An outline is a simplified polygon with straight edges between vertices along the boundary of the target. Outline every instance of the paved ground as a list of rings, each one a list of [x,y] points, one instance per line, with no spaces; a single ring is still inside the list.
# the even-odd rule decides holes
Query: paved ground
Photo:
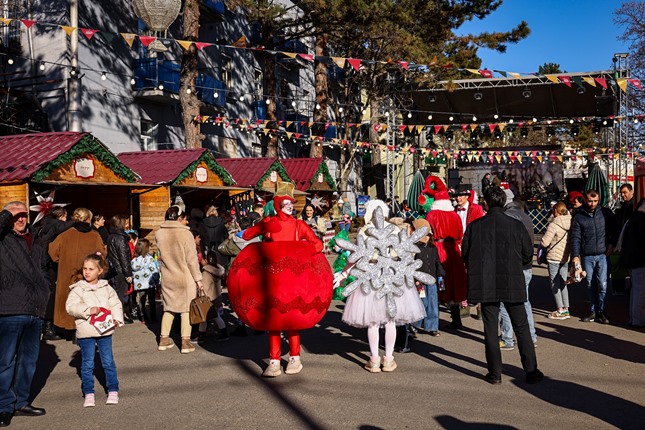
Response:
[[[259,377],[267,356],[267,340],[265,335],[231,339],[227,344],[209,342],[192,354],[181,355],[177,347],[163,352],[156,351],[156,328],[137,323],[120,329],[115,336],[115,353],[121,387],[121,403],[117,406],[104,406],[105,395],[97,385],[97,407],[83,410],[78,370],[80,362],[78,349],[69,342],[44,342],[36,383],[34,405],[47,408],[46,417],[15,417],[11,429],[91,428],[130,429],[168,428],[281,429],[537,429],[549,428],[578,429],[645,429],[645,332],[625,328],[628,297],[610,297],[611,326],[580,322],[577,317],[564,321],[547,320],[546,314],[554,309],[544,268],[535,268],[531,292],[539,346],[537,350],[539,366],[548,378],[539,385],[526,385],[517,350],[503,352],[504,366],[503,384],[494,387],[484,382],[485,362],[481,322],[471,318],[464,319],[465,328],[457,332],[443,331],[439,339],[421,335],[413,344],[411,353],[394,355],[400,368],[390,374],[370,374],[361,368],[369,354],[365,331],[346,326],[341,320],[343,302],[334,302],[320,326],[302,333],[304,372],[268,380]],[[572,291],[572,313],[579,317],[588,311],[585,291]],[[442,326],[448,322],[448,313],[442,312]]]

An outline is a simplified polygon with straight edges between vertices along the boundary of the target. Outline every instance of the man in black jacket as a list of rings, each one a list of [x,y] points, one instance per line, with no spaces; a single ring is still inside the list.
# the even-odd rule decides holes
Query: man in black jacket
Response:
[[[31,384],[35,372],[38,356],[42,322],[50,292],[45,270],[47,252],[34,238],[27,223],[27,208],[23,202],[11,202],[6,205],[0,213],[0,427],[8,426],[14,416],[36,416],[46,414],[44,409],[33,407],[29,402]]]
[[[604,324],[609,324],[609,320],[606,314],[606,298],[608,274],[607,256],[611,255],[617,241],[617,227],[614,215],[608,208],[604,208],[599,205],[600,194],[594,190],[587,190],[585,197],[586,206],[584,210],[578,212],[572,221],[571,230],[571,252],[574,268],[581,265],[582,269],[586,272],[586,281],[589,292],[591,307],[591,314],[581,319],[584,322],[591,322],[595,320]]]
[[[507,197],[501,188],[492,186],[483,194],[490,211],[485,216],[474,221],[467,227],[462,244],[462,257],[466,263],[468,276],[468,302],[481,304],[484,328],[485,348],[488,372],[484,379],[491,384],[501,384],[502,363],[500,347],[498,339],[498,322],[500,303],[503,303],[510,317],[512,326],[515,332],[527,383],[537,383],[543,379],[543,374],[538,370],[535,350],[530,334],[525,305],[527,297],[523,267],[531,261],[533,256],[533,245],[527,232],[521,222],[506,215],[503,210]]]

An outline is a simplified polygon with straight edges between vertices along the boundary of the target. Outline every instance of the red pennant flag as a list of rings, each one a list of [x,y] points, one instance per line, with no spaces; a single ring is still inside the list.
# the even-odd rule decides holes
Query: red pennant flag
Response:
[[[313,55],[311,54],[298,54],[298,56],[310,62],[313,61]]]
[[[294,133],[294,137],[295,135],[296,139],[298,139],[302,136],[301,135],[300,133]]]
[[[32,27],[36,22],[37,21],[33,20],[22,19],[21,21],[28,29]]]
[[[402,67],[404,70],[408,70],[408,62],[404,61],[398,61],[398,62]]]
[[[212,43],[200,42],[194,42],[194,43],[198,50],[201,50],[205,48],[213,45]]]
[[[376,124],[375,123],[373,127],[374,129],[374,130],[378,132],[380,130],[381,126],[381,124],[377,123]]]
[[[569,76],[558,76],[559,80],[563,83],[569,87],[571,87],[571,80]]]
[[[462,130],[465,131],[468,129],[468,125],[466,124],[462,124],[461,127]]]
[[[360,66],[361,60],[359,59],[348,58],[347,60],[354,70],[358,72],[359,70],[360,72]]]
[[[431,152],[434,158],[435,156],[435,159],[438,153],[436,150],[432,150]]]
[[[259,125],[263,123],[264,121],[260,119],[257,119],[256,121],[256,125]]]
[[[491,133],[493,133],[495,129],[497,126],[497,124],[489,124],[488,126]]]
[[[639,89],[642,89],[641,84],[639,79],[630,79],[627,81]]]
[[[442,128],[442,126],[440,125],[435,125],[434,128],[435,134],[438,134]]]
[[[300,124],[302,126],[304,126],[308,123],[305,121],[301,121]]]
[[[606,79],[602,78],[595,78],[594,80],[605,89],[609,88],[607,86],[607,84]]]
[[[88,40],[91,40],[94,35],[94,34],[98,32],[98,30],[91,29],[85,28],[80,28],[81,31],[85,36]]]
[[[138,36],[141,43],[146,47],[148,47],[152,42],[156,40],[156,37],[150,36]]]
[[[492,71],[485,69],[481,70],[479,70],[479,72],[483,77],[488,78],[492,78]]]
[[[406,125],[399,125],[399,128],[400,132],[404,132],[407,127]]]

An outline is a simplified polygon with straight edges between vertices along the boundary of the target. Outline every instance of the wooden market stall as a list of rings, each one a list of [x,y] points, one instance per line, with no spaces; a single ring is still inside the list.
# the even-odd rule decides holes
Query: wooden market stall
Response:
[[[259,198],[265,201],[270,201],[277,188],[277,185],[281,182],[293,182],[289,176],[283,164],[276,158],[221,158],[216,161],[233,177],[238,187],[247,187],[253,191],[242,192],[232,195],[232,200],[240,213],[248,213],[252,208],[254,201]],[[302,193],[294,191],[294,194]]]
[[[142,151],[118,154],[118,157],[123,163],[141,176],[140,183],[142,187],[134,190],[133,197],[134,225],[140,229],[140,236],[153,240],[155,231],[164,220],[165,212],[178,196],[183,201],[189,214],[192,208],[203,210],[206,205],[213,204],[220,208],[228,208],[229,193],[248,190],[236,186],[232,177],[215,159],[210,151],[203,148],[198,149]]]
[[[100,213],[107,219],[116,214],[130,214],[130,199],[132,187],[139,177],[121,162],[103,143],[89,133],[79,132],[54,132],[4,136],[0,137],[0,206],[12,201],[22,201],[30,205],[38,204],[36,193],[44,197],[50,197],[55,190],[55,203],[65,203],[70,213],[78,207],[86,207],[94,213]]]
[[[309,196],[302,194],[295,196],[296,202],[294,209],[300,214],[309,199],[318,210],[322,216],[331,209],[333,192],[336,191],[336,184],[330,173],[327,165],[323,158],[292,158],[280,160],[286,169],[288,175],[294,181],[296,190],[309,194]]]

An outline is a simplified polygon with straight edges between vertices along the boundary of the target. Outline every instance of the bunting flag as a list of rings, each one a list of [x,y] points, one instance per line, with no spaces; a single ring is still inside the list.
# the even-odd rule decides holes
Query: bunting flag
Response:
[[[467,71],[471,73],[472,74],[476,75],[480,75],[480,70],[476,69],[467,69],[469,68],[465,69]]]
[[[101,32],[101,35],[105,40],[107,44],[111,44],[116,34],[111,32]]]
[[[360,65],[361,61],[360,59],[348,58],[347,57],[347,61],[354,70],[358,72],[360,71]]]
[[[194,42],[195,45],[197,49],[201,51],[202,50],[207,47],[209,47],[213,45],[212,43],[200,42]]]
[[[605,89],[607,89],[608,88],[607,84],[606,79],[602,78],[595,78],[594,80],[602,87]]]
[[[558,77],[562,83],[563,83],[569,87],[571,87],[571,80],[569,76],[558,76]]]
[[[397,63],[401,65],[404,70],[408,70],[408,62],[406,61],[397,61]]]
[[[71,36],[73,32],[77,29],[77,27],[65,26],[61,26],[63,25],[59,26],[63,29],[68,36]]]
[[[571,79],[579,88],[585,89],[584,86],[583,79],[582,81],[581,77],[576,76],[572,76]]]
[[[312,62],[313,60],[313,55],[311,54],[298,54],[298,56],[309,62]]]
[[[478,128],[478,125],[476,124],[471,124],[470,127],[471,132],[476,131],[474,130]]]
[[[132,48],[136,35],[135,34],[127,33],[120,33],[123,38],[130,48]]]
[[[81,31],[85,36],[88,40],[91,40],[94,35],[98,30],[91,29],[85,28],[80,28]]]
[[[519,73],[509,72],[507,73],[512,77],[516,79],[521,79],[521,75]]]
[[[242,35],[238,40],[234,42],[232,46],[239,48],[246,48],[247,46],[247,42],[246,38]]]
[[[550,81],[556,84],[559,84],[560,82],[557,76],[552,74],[548,74],[544,76]]]
[[[331,57],[333,62],[339,67],[339,68],[344,69],[346,63],[346,59],[341,57]]]
[[[485,78],[492,78],[492,71],[485,69],[478,71],[480,75],[484,77]]]
[[[287,57],[295,59],[297,55],[296,53],[288,52],[279,52],[282,54],[286,55]]]
[[[152,36],[145,36],[139,35],[141,36],[138,36],[141,43],[147,48],[150,44],[156,40],[156,37]]]
[[[641,84],[639,79],[629,79],[628,81],[637,88],[640,89],[642,89]]]
[[[583,77],[582,79],[588,84],[593,87],[596,87],[596,82],[593,78],[589,77]]]
[[[429,66],[433,66],[437,64],[438,63],[437,56],[434,56],[430,63],[429,62]]]
[[[37,21],[33,20],[22,19],[21,21],[25,26],[28,29],[32,27],[36,22]]]
[[[182,40],[177,40],[177,43],[186,51],[188,51],[190,47],[193,42],[192,41]]]
[[[620,89],[624,92],[626,92],[627,88],[627,78],[619,78],[616,82]]]
[[[13,20],[6,18],[0,17],[0,22],[1,22],[6,26],[8,26],[11,22]]]

